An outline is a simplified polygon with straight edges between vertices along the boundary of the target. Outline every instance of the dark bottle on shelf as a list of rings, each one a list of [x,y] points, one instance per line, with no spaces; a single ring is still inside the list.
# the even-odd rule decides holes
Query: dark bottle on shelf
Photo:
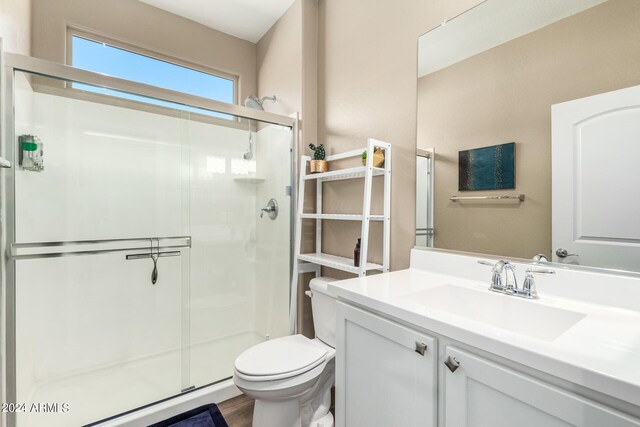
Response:
[[[358,238],[357,241],[356,246],[354,250],[354,266],[359,267],[360,265],[360,252],[361,242],[361,238]]]

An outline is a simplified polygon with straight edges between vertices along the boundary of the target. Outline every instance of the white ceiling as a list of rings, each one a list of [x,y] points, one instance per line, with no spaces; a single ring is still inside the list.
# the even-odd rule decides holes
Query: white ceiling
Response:
[[[214,29],[251,42],[256,43],[288,9],[294,0],[154,0],[139,0],[145,3],[194,21]]]
[[[438,27],[420,36],[418,44],[418,77],[422,77],[514,39],[601,3],[606,0],[529,0],[525,1],[503,0],[488,0]]]

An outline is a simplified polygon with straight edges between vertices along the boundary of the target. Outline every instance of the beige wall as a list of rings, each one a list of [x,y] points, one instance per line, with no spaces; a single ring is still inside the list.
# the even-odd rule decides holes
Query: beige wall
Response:
[[[257,43],[257,59],[258,91],[259,97],[276,95],[279,100],[275,103],[266,100],[264,106],[267,111],[285,115],[300,113],[301,119],[300,127],[303,132],[303,139],[307,143],[316,141],[317,135],[317,28],[318,0],[296,0],[287,11]]]
[[[31,0],[0,0],[0,37],[2,41],[4,51],[26,55],[30,55],[31,39]]]
[[[415,168],[416,132],[417,38],[424,32],[476,4],[479,0],[461,0],[454,2],[443,0],[418,1],[414,0],[383,1],[355,0],[319,0],[319,93],[319,141],[326,143],[329,154],[365,146],[368,136],[393,143],[392,195],[391,268],[396,270],[408,267],[410,251],[415,241]],[[343,182],[326,185],[325,209],[337,212],[359,212],[362,208],[362,183]],[[359,231],[358,224],[348,224],[344,221],[326,222],[324,229],[324,251],[351,257]],[[372,240],[371,255],[379,260],[381,255],[380,239]],[[371,236],[379,236],[381,231],[373,226]]]
[[[287,115],[301,111],[302,83],[301,58],[302,54],[302,0],[296,0],[285,13],[257,43],[258,93],[260,97],[276,95],[278,100],[275,104],[267,100],[264,105],[266,111]]]
[[[432,74],[419,79],[418,136],[419,148],[435,147],[435,247],[528,258],[538,253],[551,254],[551,105],[573,99],[640,84],[640,3],[636,0],[612,0],[601,5]],[[516,141],[516,189],[491,192],[497,194],[525,193],[525,203],[452,203],[447,199],[452,195],[469,193],[458,193],[458,150]]]
[[[199,65],[216,69],[231,74],[239,76],[239,101],[244,100],[249,94],[255,94],[257,90],[256,75],[256,45],[212,29],[145,4],[136,0],[33,0],[32,27],[32,52],[33,56],[64,63],[66,48],[66,26],[73,26],[95,32],[153,51]]]

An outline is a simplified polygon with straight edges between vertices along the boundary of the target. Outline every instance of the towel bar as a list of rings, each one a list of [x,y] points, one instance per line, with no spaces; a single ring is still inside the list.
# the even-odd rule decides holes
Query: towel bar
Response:
[[[451,196],[450,199],[453,202],[468,200],[518,200],[522,203],[525,199],[525,194],[520,194],[518,195],[514,195],[492,196]]]

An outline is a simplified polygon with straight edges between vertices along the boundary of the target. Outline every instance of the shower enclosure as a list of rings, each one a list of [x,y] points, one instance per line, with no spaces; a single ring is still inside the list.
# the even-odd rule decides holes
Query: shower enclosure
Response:
[[[232,377],[235,356],[256,343],[289,333],[291,250],[292,175],[296,119],[221,103],[22,56],[5,54],[3,68],[3,155],[13,166],[2,171],[2,220],[4,319],[5,402],[26,403],[26,410],[8,414],[9,427],[86,425]],[[259,215],[270,199],[277,200],[278,215]],[[48,411],[33,411],[32,403],[52,405]]]

